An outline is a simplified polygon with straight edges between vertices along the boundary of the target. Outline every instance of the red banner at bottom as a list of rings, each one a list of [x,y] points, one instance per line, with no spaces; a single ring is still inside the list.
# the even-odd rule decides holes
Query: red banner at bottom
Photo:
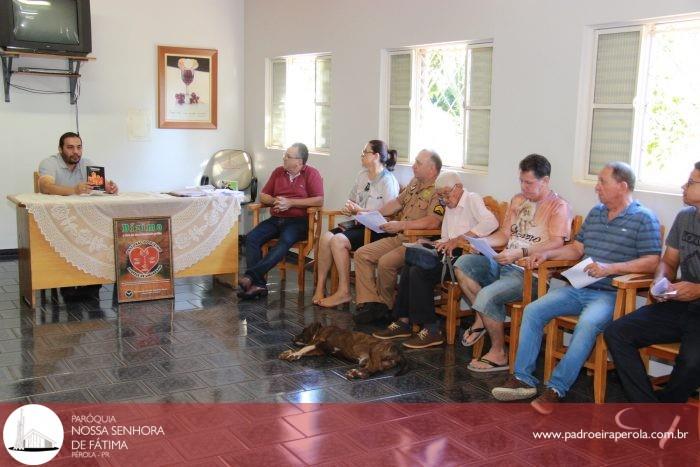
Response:
[[[549,415],[541,415],[528,404],[511,403],[427,404],[371,403],[352,404],[278,403],[163,404],[123,403],[119,404],[60,404],[34,405],[0,404],[5,449],[0,454],[0,465],[34,465],[167,466],[276,466],[293,465],[366,466],[524,465],[548,466],[575,465],[643,465],[700,466],[700,417],[697,404],[626,405],[622,404],[556,404]]]

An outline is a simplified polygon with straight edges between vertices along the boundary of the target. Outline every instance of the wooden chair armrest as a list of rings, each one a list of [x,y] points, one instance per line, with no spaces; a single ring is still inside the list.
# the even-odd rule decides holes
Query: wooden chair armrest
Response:
[[[325,210],[325,209],[321,211],[321,214],[324,215],[328,216],[333,215],[333,216],[344,215],[343,211],[339,210]]]
[[[271,207],[260,203],[251,203],[246,206],[252,213],[252,228],[256,227],[260,221],[260,210]]]
[[[336,222],[335,220],[336,216],[341,216],[345,214],[340,210],[328,210],[322,209],[320,215],[328,217],[327,228],[328,232],[329,231],[336,227]],[[322,222],[320,218],[318,222]]]
[[[581,261],[579,258],[575,260],[550,260],[546,261],[538,266],[538,270],[545,269],[560,269],[573,267]]]
[[[262,203],[252,203],[246,205],[246,208],[252,211],[259,211],[259,210],[270,206],[263,205]]]
[[[649,288],[653,282],[654,278],[651,274],[626,274],[628,275],[619,276],[613,279],[612,284],[616,287],[622,289],[631,290],[635,290],[643,288]]]
[[[403,232],[405,236],[432,236],[441,235],[441,229],[408,229]]]
[[[442,231],[439,229],[422,229],[420,230],[414,229],[403,230],[403,234],[408,238],[409,242],[415,242],[419,238],[423,237],[440,236]]]
[[[307,247],[310,248],[314,247],[315,242],[320,236],[322,224],[321,216],[323,211],[322,205],[321,207],[307,207],[308,222],[307,243]]]

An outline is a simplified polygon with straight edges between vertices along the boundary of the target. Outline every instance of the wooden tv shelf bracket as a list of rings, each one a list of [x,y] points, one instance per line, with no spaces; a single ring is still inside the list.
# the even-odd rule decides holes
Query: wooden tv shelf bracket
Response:
[[[10,102],[10,87],[12,75],[17,74],[43,76],[64,77],[69,79],[70,104],[76,104],[76,89],[77,81],[80,76],[79,72],[82,62],[90,61],[96,59],[94,57],[63,55],[39,53],[19,52],[13,52],[0,50],[0,59],[2,63],[3,84],[4,90],[5,102]],[[64,70],[35,70],[17,71],[13,70],[13,60],[24,57],[29,58],[43,58],[67,60],[68,64],[68,69]]]

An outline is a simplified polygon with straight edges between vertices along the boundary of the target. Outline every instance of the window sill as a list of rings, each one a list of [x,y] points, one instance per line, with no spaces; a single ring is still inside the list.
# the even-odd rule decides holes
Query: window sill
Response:
[[[313,155],[330,156],[330,151],[326,152],[315,150],[309,149],[309,155]],[[275,150],[280,151],[284,153],[285,152],[287,148],[275,147],[269,146],[265,146],[266,149],[271,150]]]

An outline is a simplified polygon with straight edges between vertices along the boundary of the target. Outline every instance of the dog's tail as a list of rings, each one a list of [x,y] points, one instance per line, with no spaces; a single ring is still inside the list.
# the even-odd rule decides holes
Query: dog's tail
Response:
[[[394,375],[394,377],[398,377],[407,374],[411,369],[409,360],[406,358],[400,350],[398,350],[398,365],[397,363],[398,371]]]

